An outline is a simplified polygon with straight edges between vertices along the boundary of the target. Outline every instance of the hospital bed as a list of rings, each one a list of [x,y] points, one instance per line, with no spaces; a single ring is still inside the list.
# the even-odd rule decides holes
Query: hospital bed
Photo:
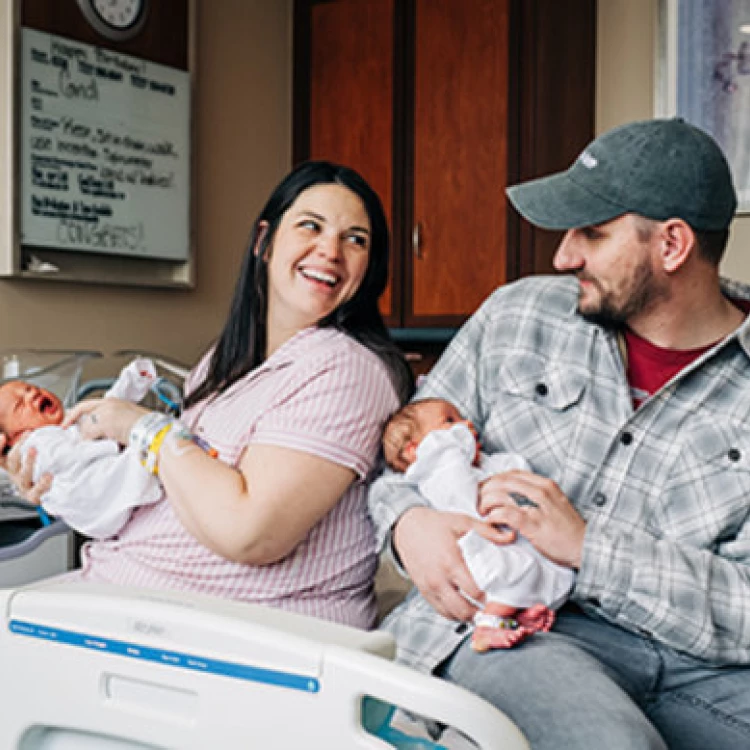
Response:
[[[182,593],[148,591],[51,581],[0,591],[0,662],[4,676],[0,683],[0,747],[4,750],[123,750],[260,748],[267,750],[306,748],[334,750],[447,747],[394,732],[382,721],[393,705],[449,726],[464,745],[489,750],[528,750],[528,745],[513,723],[484,701],[461,688],[393,663],[393,641],[386,632],[366,632],[274,609]]]

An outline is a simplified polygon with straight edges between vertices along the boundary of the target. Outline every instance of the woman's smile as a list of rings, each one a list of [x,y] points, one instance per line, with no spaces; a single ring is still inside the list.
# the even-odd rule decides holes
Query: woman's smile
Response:
[[[338,275],[328,271],[310,267],[300,264],[298,267],[299,272],[307,279],[332,289],[339,283],[341,279]]]

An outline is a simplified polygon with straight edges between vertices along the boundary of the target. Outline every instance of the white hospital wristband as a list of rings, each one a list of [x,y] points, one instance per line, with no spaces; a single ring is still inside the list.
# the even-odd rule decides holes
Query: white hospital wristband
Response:
[[[165,427],[174,421],[170,416],[157,412],[149,412],[137,420],[131,429],[128,441],[128,446],[135,449],[142,461],[146,460],[150,446],[157,434]]]

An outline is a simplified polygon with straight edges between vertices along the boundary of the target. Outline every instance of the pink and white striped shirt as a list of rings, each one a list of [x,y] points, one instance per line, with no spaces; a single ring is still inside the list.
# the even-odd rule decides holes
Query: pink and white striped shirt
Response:
[[[287,558],[266,566],[254,566],[228,561],[203,546],[184,529],[167,500],[137,509],[116,538],[86,543],[82,570],[75,576],[80,580],[196,592],[265,604],[361,627],[372,627],[376,618],[372,582],[377,563],[373,531],[367,511],[365,480],[375,463],[385,422],[399,404],[386,367],[376,355],[346,335],[332,329],[307,328],[288,341],[265,362],[219,396],[200,403],[185,412],[183,421],[217,450],[221,460],[236,467],[245,448],[253,444],[275,445],[307,452],[353,469],[358,477],[339,501]],[[190,377],[188,388],[201,378],[209,361],[206,356]]]

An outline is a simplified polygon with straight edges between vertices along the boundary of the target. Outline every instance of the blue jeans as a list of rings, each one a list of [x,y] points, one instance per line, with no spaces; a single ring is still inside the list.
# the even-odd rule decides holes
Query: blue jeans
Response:
[[[608,750],[737,750],[750,747],[750,666],[714,668],[645,637],[629,633],[602,620],[591,618],[571,606],[561,610],[551,633],[536,634],[518,647],[479,654],[472,651],[467,640],[435,673],[478,694],[507,714],[522,730],[534,750],[585,750],[604,747]]]

